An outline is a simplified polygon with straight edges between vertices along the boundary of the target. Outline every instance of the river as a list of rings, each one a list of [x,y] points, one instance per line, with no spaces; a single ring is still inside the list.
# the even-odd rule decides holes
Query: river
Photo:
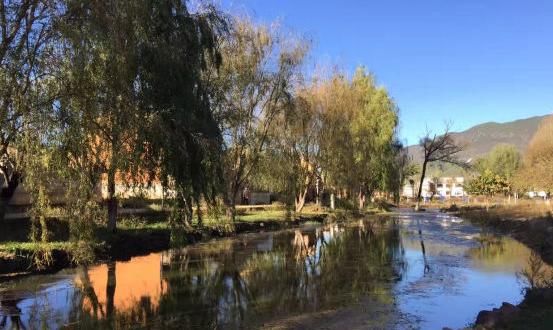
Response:
[[[480,310],[496,307],[504,301],[516,304],[522,300],[524,283],[518,274],[527,264],[531,251],[511,238],[495,236],[459,218],[437,212],[416,213],[405,211],[392,216],[375,217],[322,226],[309,225],[285,231],[244,234],[231,238],[214,240],[181,248],[134,258],[129,261],[68,269],[53,275],[32,276],[0,284],[0,328],[94,329],[98,328],[211,329],[262,328],[285,329],[291,328],[360,329],[424,329],[461,328],[471,324]]]

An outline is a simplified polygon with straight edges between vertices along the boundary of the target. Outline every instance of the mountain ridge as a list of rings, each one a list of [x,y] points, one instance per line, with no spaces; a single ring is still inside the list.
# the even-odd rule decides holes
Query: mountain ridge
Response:
[[[502,123],[492,121],[478,124],[460,132],[451,132],[452,136],[457,143],[467,144],[465,148],[459,155],[460,158],[466,160],[479,158],[491,151],[496,145],[503,144],[509,144],[514,145],[523,155],[527,146],[543,119],[551,115],[543,115],[524,118]],[[422,163],[422,149],[417,145],[412,145],[408,147],[409,153],[415,163]]]

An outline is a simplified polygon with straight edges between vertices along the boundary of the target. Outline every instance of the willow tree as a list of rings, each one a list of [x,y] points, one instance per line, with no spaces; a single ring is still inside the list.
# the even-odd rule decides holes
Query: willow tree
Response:
[[[209,110],[209,103],[202,80],[202,72],[211,61],[219,62],[215,49],[215,30],[212,23],[218,20],[214,11],[196,14],[189,12],[185,2],[179,0],[149,1],[145,0],[103,1],[72,0],[67,2],[67,9],[60,26],[64,42],[65,60],[63,70],[65,74],[64,83],[70,94],[61,100],[60,119],[65,136],[63,145],[68,157],[68,166],[81,166],[89,178],[88,183],[93,187],[103,181],[107,187],[107,228],[112,231],[116,229],[117,207],[116,184],[136,186],[146,185],[157,179],[162,180],[170,176],[179,191],[198,177],[194,171],[204,158],[201,153],[207,140],[217,143],[219,134]],[[191,189],[198,190],[205,180],[198,178]]]
[[[234,219],[235,211],[235,198],[256,169],[262,153],[266,145],[269,132],[276,116],[284,110],[290,101],[294,81],[305,54],[305,48],[302,44],[286,38],[274,27],[255,25],[251,21],[238,19],[234,22],[230,37],[222,40],[220,47],[223,61],[218,71],[214,73],[210,80],[215,93],[213,104],[217,109],[217,117],[222,123],[222,129],[225,146],[224,156],[227,191],[225,200],[230,218]]]
[[[417,174],[418,172],[418,166],[412,162],[411,158],[409,157],[408,148],[404,146],[401,142],[395,140],[392,144],[388,151],[389,153],[386,158],[386,162],[383,164],[385,169],[383,190],[392,194],[395,203],[400,203],[401,192],[406,181],[406,179]],[[414,180],[412,185],[414,186]]]
[[[386,189],[388,173],[388,168],[395,157],[393,148],[398,120],[396,107],[393,101],[385,89],[378,86],[373,78],[364,68],[360,67],[356,71],[351,81],[341,74],[335,75],[325,83],[324,91],[320,98],[320,106],[323,112],[322,119],[322,131],[320,140],[322,171],[326,185],[339,193],[343,197],[351,198],[356,195],[358,208],[364,209],[366,198],[371,197],[376,190]]]
[[[285,195],[287,204],[294,207],[295,213],[301,213],[306,203],[306,198],[310,188],[317,188],[317,184],[320,180],[320,167],[319,158],[320,154],[319,141],[321,130],[321,124],[319,108],[317,104],[316,85],[299,87],[289,107],[275,118],[275,122],[269,133],[268,143],[256,172],[252,179],[256,185]]]
[[[357,182],[352,177],[351,167],[353,162],[352,133],[350,124],[353,120],[353,110],[355,106],[355,98],[348,80],[342,73],[336,73],[320,85],[318,92],[318,105],[321,109],[322,132],[320,136],[319,145],[321,154],[320,158],[322,178],[324,182],[325,188],[331,195],[331,207],[334,194],[338,193],[340,197],[346,197],[348,187],[356,186]]]
[[[67,2],[67,12],[64,16],[62,31],[66,47],[66,83],[71,94],[64,102],[63,114],[69,132],[67,147],[73,162],[83,161],[93,179],[91,183],[98,184],[102,179],[107,185],[107,224],[110,231],[115,230],[117,213],[116,176],[122,183],[127,179],[124,174],[134,172],[138,167],[142,142],[137,139],[144,127],[145,120],[139,110],[139,97],[136,85],[138,74],[139,53],[138,53],[140,13],[142,1],[89,1],[73,0]]]
[[[371,196],[376,189],[387,190],[388,170],[394,161],[394,144],[397,126],[399,122],[396,105],[385,89],[377,86],[372,75],[368,74],[364,68],[360,67],[356,71],[352,81],[352,87],[355,93],[357,104],[351,124],[352,146],[354,151],[352,168],[357,182],[357,193],[359,210],[364,208],[366,198]]]
[[[209,204],[215,203],[216,196],[222,192],[222,148],[223,142],[219,124],[216,120],[211,103],[212,96],[206,82],[206,75],[220,66],[222,60],[217,46],[221,38],[227,37],[229,24],[227,18],[211,5],[192,13],[182,6],[176,6],[174,0],[163,2],[151,2],[146,11],[147,15],[146,24],[150,31],[159,31],[154,34],[148,33],[148,37],[141,47],[140,70],[139,81],[142,88],[141,100],[148,122],[148,129],[144,131],[144,140],[147,144],[145,154],[150,163],[148,167],[155,170],[150,178],[160,180],[166,188],[174,190],[176,194],[175,212],[181,224],[189,225],[193,212],[193,204],[197,207],[198,223],[202,224],[200,202],[205,201]]]
[[[47,109],[52,100],[47,87],[51,71],[55,64],[51,62],[52,56],[53,22],[57,14],[56,0],[6,0],[0,3],[0,129],[0,172],[7,187],[1,189],[2,206],[11,197],[22,177],[21,156],[17,151],[20,147],[16,144],[22,140],[25,129],[37,117],[36,113]]]

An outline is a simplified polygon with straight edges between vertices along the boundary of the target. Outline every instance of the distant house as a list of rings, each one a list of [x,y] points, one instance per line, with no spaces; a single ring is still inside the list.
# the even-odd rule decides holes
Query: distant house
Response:
[[[407,181],[403,187],[402,192],[402,196],[406,198],[416,198],[418,193],[419,184],[419,180],[412,179]],[[434,182],[431,178],[424,178],[421,194],[422,197],[432,197],[436,192],[436,186]]]
[[[464,177],[442,177],[437,179],[437,183],[436,183],[438,195],[444,198],[458,197],[462,197],[466,196],[464,188]]]
[[[443,177],[439,178],[424,178],[421,196],[431,198],[436,195],[445,198],[457,197],[457,198],[466,196],[466,193],[464,189],[464,177]],[[406,198],[416,198],[418,191],[418,180],[411,179],[404,186],[402,192],[402,196]]]
[[[531,191],[527,193],[528,197],[533,199],[534,198],[538,198],[547,199],[549,195],[548,194],[546,191]]]

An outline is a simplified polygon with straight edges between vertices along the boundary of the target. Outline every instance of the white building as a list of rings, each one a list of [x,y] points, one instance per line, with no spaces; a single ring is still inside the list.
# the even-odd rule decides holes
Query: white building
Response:
[[[527,193],[528,197],[533,198],[538,198],[547,199],[548,195],[547,192],[543,191],[531,191]]]
[[[424,179],[421,197],[432,197],[436,195],[445,198],[457,197],[458,198],[463,197],[467,195],[464,189],[464,177],[442,177],[436,179],[426,178]],[[416,198],[418,190],[418,180],[409,180],[403,187],[402,196],[408,198]]]
[[[463,197],[467,195],[464,189],[464,177],[440,177],[437,181],[436,187],[438,195],[444,198],[459,197]]]
[[[418,191],[419,184],[419,180],[412,179],[407,181],[403,187],[402,192],[402,196],[406,198],[416,198]],[[425,178],[423,182],[422,190],[421,195],[423,197],[429,197],[433,196],[436,192],[436,188],[435,184],[433,180],[429,178]]]

